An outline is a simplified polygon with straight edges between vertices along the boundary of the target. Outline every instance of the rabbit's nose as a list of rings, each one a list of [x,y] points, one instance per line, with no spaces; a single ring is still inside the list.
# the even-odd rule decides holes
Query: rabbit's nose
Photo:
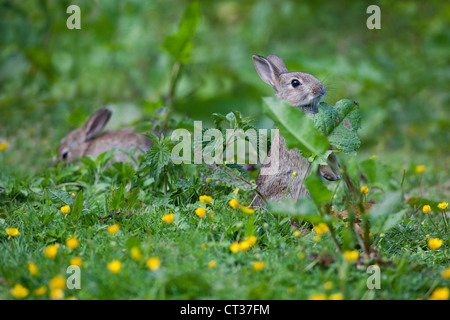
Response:
[[[313,89],[311,90],[313,95],[315,96],[324,95],[325,93],[325,87],[321,84],[317,84],[311,88]]]

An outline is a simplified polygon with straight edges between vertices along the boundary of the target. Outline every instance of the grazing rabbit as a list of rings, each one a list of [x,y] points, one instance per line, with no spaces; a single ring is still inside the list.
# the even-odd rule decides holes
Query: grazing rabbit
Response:
[[[316,114],[318,111],[318,105],[325,93],[325,88],[320,81],[310,74],[303,72],[289,72],[281,58],[275,55],[269,55],[267,59],[261,56],[253,55],[253,61],[256,69],[262,80],[274,88],[276,92],[274,96],[287,102],[294,107],[301,108],[305,113]],[[268,200],[273,200],[278,201],[283,198],[290,183],[293,177],[294,172],[298,173],[289,187],[290,191],[287,196],[295,198],[301,180],[306,172],[308,165],[308,161],[302,157],[297,149],[287,149],[284,138],[277,133],[272,142],[272,146],[268,153],[268,157],[263,162],[263,167],[267,167],[270,163],[268,160],[278,140],[279,164],[278,171],[271,175],[259,175],[256,181],[259,192]],[[333,181],[340,179],[339,169],[335,154],[331,153],[328,159],[328,166],[320,166],[319,171],[322,176],[328,180]],[[259,195],[255,201],[255,205],[260,205],[263,203]],[[302,184],[301,194],[305,193],[305,188]]]
[[[152,140],[145,136],[133,132],[132,128],[125,128],[113,131],[107,131],[97,135],[105,126],[109,120],[112,113],[110,109],[104,108],[93,114],[83,125],[83,126],[70,132],[62,141],[58,150],[58,161],[74,162],[79,157],[85,157],[89,155],[97,156],[114,148],[118,148],[127,151],[134,149],[138,150],[133,156],[137,158],[138,154],[146,152],[150,147]],[[118,150],[115,154],[112,162],[130,162],[132,161],[128,155]]]

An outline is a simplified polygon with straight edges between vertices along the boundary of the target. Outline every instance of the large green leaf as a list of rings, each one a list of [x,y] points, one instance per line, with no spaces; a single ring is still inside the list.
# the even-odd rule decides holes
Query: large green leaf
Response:
[[[326,138],[315,126],[313,121],[301,110],[291,106],[285,102],[273,97],[268,98],[264,98],[263,110],[265,114],[271,118],[279,129],[280,133],[286,141],[286,145],[288,149],[297,148],[305,157],[313,155],[320,155],[326,152],[329,148],[329,144]]]
[[[311,172],[305,180],[305,185],[307,189],[315,203],[319,206],[326,203],[330,200],[332,195],[331,191],[327,189],[322,180],[316,173],[318,169],[318,165],[316,163],[312,168]]]

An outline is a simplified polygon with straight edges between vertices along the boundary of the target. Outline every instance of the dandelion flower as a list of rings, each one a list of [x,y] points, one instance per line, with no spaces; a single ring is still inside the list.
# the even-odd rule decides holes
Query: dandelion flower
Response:
[[[58,251],[58,247],[55,245],[48,245],[44,250],[44,254],[47,258],[52,259],[57,255]]]
[[[196,209],[195,212],[198,217],[203,218],[204,218],[206,214],[206,210],[204,208],[200,207]]]
[[[157,257],[152,257],[148,259],[147,258],[146,264],[149,269],[153,271],[158,270],[160,266],[160,259]]]
[[[420,173],[419,174],[424,172],[426,170],[426,166],[424,165],[417,165],[415,168],[416,173]]]
[[[422,212],[426,214],[430,212],[431,212],[431,208],[430,205],[424,205],[422,211],[424,211]]]
[[[121,262],[118,260],[114,260],[114,261],[109,262],[107,266],[111,273],[118,274],[121,270]]]
[[[253,269],[257,271],[263,270],[265,266],[265,262],[263,261],[260,262],[256,261],[254,262],[253,263]]]
[[[16,298],[19,299],[25,298],[29,294],[29,290],[20,284],[16,284],[10,291],[11,295]]]
[[[74,257],[70,259],[70,265],[74,265],[80,267],[82,266],[82,259],[79,257]]]
[[[199,201],[203,203],[207,204],[211,203],[213,199],[212,198],[211,196],[203,195],[199,197]]]
[[[234,198],[232,199],[228,202],[230,206],[234,209],[240,208],[239,207],[239,200]]]
[[[20,233],[18,229],[14,228],[6,228],[5,230],[7,234],[11,237],[16,237],[14,236],[20,235]]]
[[[115,225],[111,225],[107,227],[107,231],[111,234],[114,234],[118,232],[120,228],[117,224],[113,224]]]
[[[211,260],[208,264],[209,269],[210,268],[214,268],[216,265],[216,264],[215,260]]]
[[[436,206],[440,209],[443,210],[444,210],[448,207],[448,203],[444,202],[440,203]]]
[[[360,188],[360,192],[363,194],[367,194],[369,192],[369,188],[367,186],[363,186]]]
[[[39,272],[37,267],[33,262],[29,262],[28,265],[28,269],[31,275],[35,276],[39,275]]]
[[[172,213],[171,213],[164,215],[162,218],[162,220],[168,224],[172,223],[174,219],[174,214]]]
[[[329,300],[343,300],[344,298],[343,294],[341,293],[334,293],[336,294],[332,294],[329,296]]]
[[[239,243],[237,242],[233,242],[229,247],[230,251],[234,253],[238,252],[239,250]]]
[[[350,262],[356,260],[359,256],[359,252],[355,250],[353,251],[345,251],[344,254],[345,259]]]
[[[450,293],[448,288],[444,287],[442,288],[436,288],[432,293],[428,300],[447,300],[449,296]]]
[[[76,238],[68,238],[66,242],[66,246],[72,249],[76,249],[78,247],[79,243],[78,239]]]
[[[64,205],[66,206],[61,207],[61,209],[60,209],[63,214],[68,214],[70,211],[70,206],[68,205]]]
[[[132,256],[134,260],[139,261],[143,259],[143,256],[141,252],[138,247],[135,246],[131,248],[131,256]]]
[[[443,240],[441,239],[434,238],[430,238],[428,242],[428,246],[433,250],[435,250],[441,247]]]
[[[242,205],[241,204],[240,208],[243,212],[248,214],[252,214],[256,211],[254,209],[246,207]]]
[[[319,223],[318,225],[314,227],[314,231],[318,234],[321,235],[325,233],[329,232],[329,226],[328,228],[327,224],[323,223]]]
[[[325,294],[315,294],[311,296],[307,299],[310,300],[327,300],[327,295]]]
[[[65,279],[61,276],[59,275],[52,278],[49,283],[49,287],[52,289],[63,289],[66,287],[66,283]]]

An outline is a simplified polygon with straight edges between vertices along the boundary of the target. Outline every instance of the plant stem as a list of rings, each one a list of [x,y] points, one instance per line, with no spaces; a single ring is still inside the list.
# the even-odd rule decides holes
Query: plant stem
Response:
[[[297,191],[295,199],[295,203],[299,202],[298,201],[299,195],[300,195],[300,191],[302,187],[307,174],[311,165],[311,163],[310,161],[306,169],[299,186]]]

